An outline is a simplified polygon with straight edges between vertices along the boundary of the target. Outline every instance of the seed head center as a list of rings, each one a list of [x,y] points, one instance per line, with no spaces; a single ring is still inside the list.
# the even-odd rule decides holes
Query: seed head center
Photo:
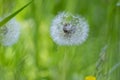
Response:
[[[75,27],[69,24],[64,24],[63,29],[64,33],[66,34],[70,34],[75,33]]]

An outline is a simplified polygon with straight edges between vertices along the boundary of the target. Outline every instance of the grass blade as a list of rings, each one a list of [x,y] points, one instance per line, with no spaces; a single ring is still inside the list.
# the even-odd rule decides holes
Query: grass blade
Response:
[[[25,8],[32,3],[33,0],[31,1],[18,10],[12,14],[8,16],[0,22],[0,28],[2,26],[15,16]]]

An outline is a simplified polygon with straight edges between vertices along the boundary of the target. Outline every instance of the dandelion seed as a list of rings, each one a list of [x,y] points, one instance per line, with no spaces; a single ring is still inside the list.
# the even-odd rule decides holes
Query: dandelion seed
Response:
[[[18,39],[20,34],[20,26],[18,22],[14,19],[11,20],[3,26],[1,27],[0,28],[0,43],[4,46],[10,46],[17,42]]]
[[[88,76],[84,79],[87,80],[96,80],[96,77],[92,76]]]
[[[58,14],[53,21],[51,27],[51,35],[54,41],[55,42],[60,45],[77,45],[82,43],[87,39],[88,35],[88,33],[89,29],[88,24],[84,18],[80,16],[76,15],[77,16],[74,16],[71,14],[63,12],[63,13]]]

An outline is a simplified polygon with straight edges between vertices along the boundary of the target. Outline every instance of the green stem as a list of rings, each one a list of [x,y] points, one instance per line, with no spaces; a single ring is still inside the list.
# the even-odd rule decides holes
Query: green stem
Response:
[[[71,64],[75,56],[75,49],[77,48],[73,47],[62,47],[61,51],[62,49],[61,53],[62,51],[61,55],[62,53],[62,57],[63,56],[61,61],[59,62],[61,63],[59,67],[60,69],[61,74],[60,72],[61,77],[60,75],[60,80],[68,80],[68,77],[66,77],[70,74],[69,71],[70,73]]]
[[[67,54],[69,53],[65,53],[64,55],[62,68],[62,79],[60,80],[66,80],[67,76],[68,62],[67,64],[68,60],[67,62],[68,58]]]

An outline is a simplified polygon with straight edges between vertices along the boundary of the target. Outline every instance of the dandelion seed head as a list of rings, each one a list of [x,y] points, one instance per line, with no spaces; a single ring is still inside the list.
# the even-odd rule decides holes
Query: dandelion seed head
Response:
[[[20,24],[14,19],[11,20],[1,27],[0,28],[0,43],[4,46],[10,46],[17,42],[20,34]]]
[[[118,2],[117,2],[116,6],[120,7],[120,1]]]
[[[86,39],[88,35],[89,27],[88,29],[88,24],[84,18],[80,16],[76,15],[78,16],[73,16],[72,14],[63,12],[64,13],[59,13],[54,19],[51,26],[51,37],[53,38],[54,42],[55,42],[60,45],[77,45],[83,43]]]

